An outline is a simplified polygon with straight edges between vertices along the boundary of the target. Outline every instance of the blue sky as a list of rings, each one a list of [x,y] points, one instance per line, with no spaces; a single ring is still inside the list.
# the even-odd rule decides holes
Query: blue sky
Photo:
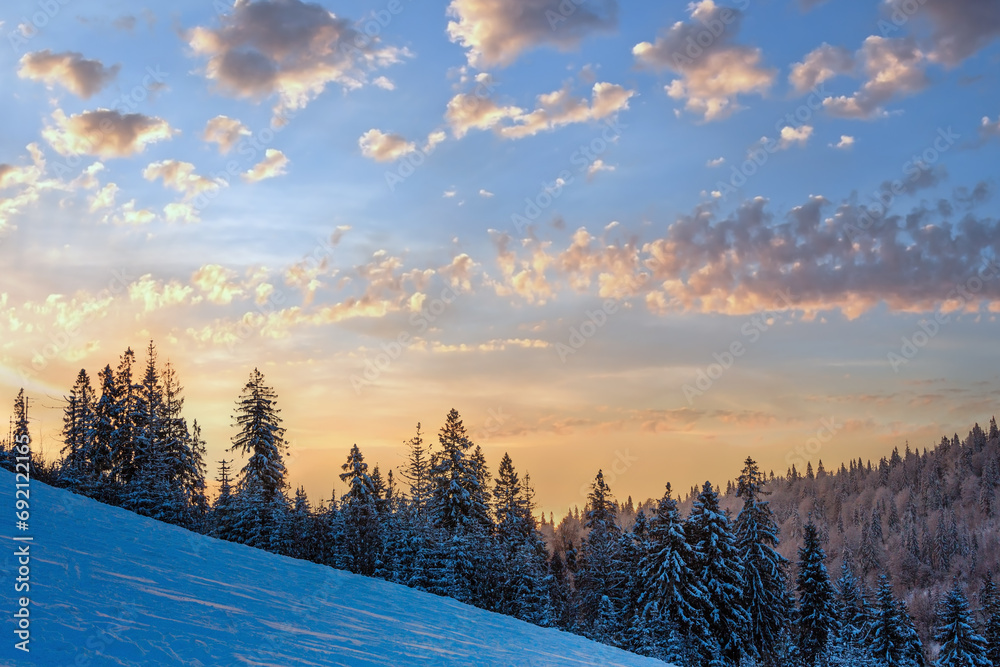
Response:
[[[666,480],[682,485],[732,476],[747,453],[780,472],[793,462],[880,456],[907,441],[921,447],[989,418],[1000,377],[988,360],[997,337],[1000,290],[995,166],[1000,138],[1000,5],[991,0],[776,1],[647,5],[595,0],[307,3],[289,0],[142,7],[129,2],[9,2],[0,12],[0,87],[7,97],[0,143],[0,381],[11,396],[22,385],[39,397],[38,427],[49,448],[58,447],[58,401],[82,366],[92,373],[152,337],[186,382],[189,414],[205,424],[213,461],[225,455],[232,402],[253,366],[260,365],[283,399],[292,448],[291,481],[325,497],[352,442],[385,466],[395,466],[417,420],[433,433],[450,407],[457,407],[493,462],[506,450],[531,473],[544,508],[563,512],[598,468],[619,465],[613,489],[620,495],[655,496]],[[736,342],[744,345],[731,364],[722,363]]]

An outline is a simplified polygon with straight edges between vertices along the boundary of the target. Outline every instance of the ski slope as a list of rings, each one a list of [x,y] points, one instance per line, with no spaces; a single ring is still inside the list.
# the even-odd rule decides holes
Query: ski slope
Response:
[[[568,633],[543,628],[415,590],[205,537],[32,481],[30,528],[26,533],[14,530],[14,475],[0,469],[3,549],[0,585],[4,619],[0,664],[85,665],[316,665],[577,666],[664,667],[664,663],[611,648]],[[33,536],[30,567],[31,653],[15,650],[13,613],[22,594],[13,592],[18,567],[13,534]]]

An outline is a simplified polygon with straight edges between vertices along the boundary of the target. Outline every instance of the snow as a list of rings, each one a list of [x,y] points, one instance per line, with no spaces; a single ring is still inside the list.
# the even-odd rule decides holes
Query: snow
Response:
[[[31,654],[15,650],[11,615],[17,604],[13,584],[18,565],[14,554],[14,475],[0,470],[0,507],[10,508],[0,530],[3,544],[0,602],[5,619],[0,664],[73,665],[381,665],[576,666],[665,667],[663,662],[637,656],[567,633],[539,627],[408,588],[202,536],[32,481],[30,531],[31,537]]]

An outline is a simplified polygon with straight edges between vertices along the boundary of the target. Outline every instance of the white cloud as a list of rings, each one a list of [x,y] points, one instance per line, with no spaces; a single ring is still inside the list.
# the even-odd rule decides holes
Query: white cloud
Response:
[[[468,62],[475,67],[510,65],[524,52],[541,45],[549,45],[564,50],[576,47],[585,36],[592,32],[613,29],[617,23],[617,0],[589,0],[585,2],[570,0],[452,0],[447,11],[455,20],[449,21],[447,28],[450,39],[468,49]]]
[[[204,140],[218,145],[220,153],[227,154],[244,136],[250,136],[251,132],[239,121],[223,115],[219,115],[209,120],[203,133]]]
[[[358,141],[362,154],[366,157],[379,162],[390,162],[417,150],[416,145],[398,134],[391,133],[387,134],[377,129],[369,129]]]
[[[666,93],[673,99],[684,101],[684,108],[708,121],[724,119],[740,108],[737,101],[740,95],[767,93],[774,81],[778,72],[762,65],[762,53],[760,49],[730,43],[740,28],[742,14],[738,9],[717,7],[712,0],[703,0],[689,5],[692,20],[688,22],[679,21],[663,31],[654,43],[642,42],[633,47],[633,55],[639,64],[658,70],[667,69],[681,75],[665,86]],[[716,36],[707,25],[719,25],[724,29]],[[699,48],[692,51],[691,44]]]
[[[44,82],[50,86],[58,84],[84,99],[90,98],[115,79],[120,69],[120,65],[105,67],[100,61],[84,58],[82,54],[77,52],[54,53],[47,49],[26,54],[20,60],[19,77]]]
[[[243,180],[247,182],[256,182],[278,176],[284,174],[289,160],[280,150],[274,149],[267,149],[263,160],[242,175]]]
[[[382,45],[378,37],[370,37],[354,29],[350,20],[335,15],[320,5],[299,0],[238,1],[231,10],[217,15],[221,24],[219,28],[197,27],[185,33],[186,40],[196,54],[207,58],[206,76],[217,83],[222,90],[238,97],[259,100],[274,96],[278,98],[274,111],[278,117],[302,108],[333,82],[348,90],[364,86],[371,72],[396,63],[409,54],[406,50]]]

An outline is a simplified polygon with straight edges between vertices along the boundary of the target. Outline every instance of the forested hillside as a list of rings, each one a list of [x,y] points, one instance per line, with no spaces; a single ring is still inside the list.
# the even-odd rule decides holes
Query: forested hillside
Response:
[[[169,364],[160,367],[152,342],[141,374],[131,349],[98,373],[98,392],[83,369],[65,401],[62,459],[29,462],[36,478],[123,508],[215,537],[405,585],[685,666],[820,665],[885,666],[1000,664],[1000,604],[989,574],[998,569],[997,504],[1000,446],[995,419],[986,432],[976,425],[965,439],[943,438],[938,447],[918,452],[907,446],[876,462],[851,461],[828,473],[822,463],[779,476],[764,473],[750,456],[723,493],[709,481],[679,499],[665,479],[664,495],[635,507],[631,498],[621,504],[598,470],[585,507],[574,510],[557,525],[536,518],[532,488],[506,454],[493,471],[452,408],[435,438],[425,438],[420,425],[406,443],[409,461],[397,471],[370,467],[357,443],[350,447],[338,477],[348,486],[342,497],[312,502],[301,488],[290,494],[284,460],[287,450],[276,392],[255,369],[236,401],[231,451],[242,460],[238,472],[224,459],[218,468],[219,494],[206,498],[204,447],[196,421],[188,425],[179,381]],[[12,432],[2,449],[5,468],[28,462],[28,403],[23,392],[16,398]]]

